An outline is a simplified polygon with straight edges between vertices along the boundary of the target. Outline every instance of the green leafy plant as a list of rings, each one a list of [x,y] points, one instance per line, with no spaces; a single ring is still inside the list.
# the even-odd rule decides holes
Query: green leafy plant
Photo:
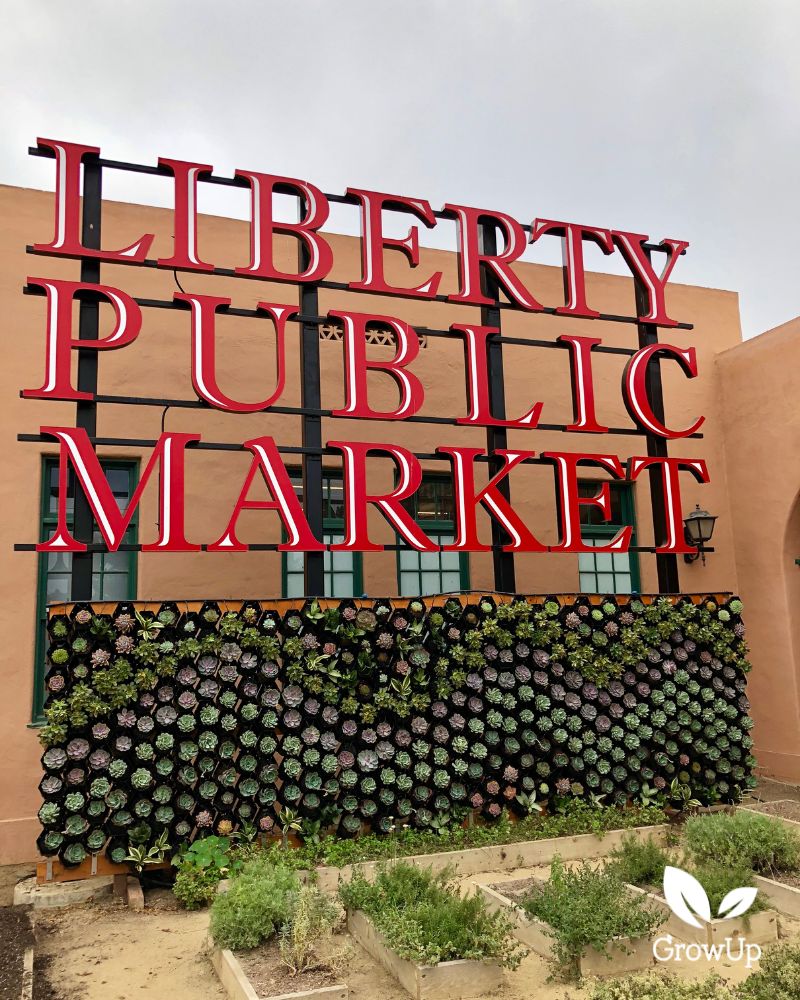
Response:
[[[697,864],[716,863],[732,866],[743,866],[759,874],[796,871],[800,865],[800,838],[779,820],[765,815],[742,811],[732,814],[722,813],[690,818],[686,825],[685,834],[687,850]]]
[[[211,908],[210,931],[213,940],[219,947],[231,949],[251,949],[274,936],[290,917],[294,910],[300,888],[299,877],[290,868],[274,864],[265,858],[257,857],[247,863],[232,882],[228,891],[216,897]]]
[[[170,848],[168,837],[168,831],[164,830],[152,844],[130,846],[125,861],[133,865],[137,873],[141,874],[146,866],[163,863]]]
[[[738,994],[730,989],[718,975],[710,975],[699,981],[680,979],[668,974],[654,972],[644,975],[626,977],[596,982],[589,1000],[737,1000]],[[771,996],[769,1000],[778,1000]]]
[[[552,862],[549,880],[537,887],[519,902],[527,914],[544,922],[554,940],[554,949],[557,959],[567,972],[576,975],[579,969],[578,960],[585,949],[590,946],[612,959],[608,947],[613,939],[642,937],[651,935],[666,919],[663,911],[648,904],[645,896],[632,896],[616,873],[609,868],[597,870],[587,861],[569,870],[558,857]]]
[[[511,922],[503,915],[490,913],[480,895],[461,897],[453,883],[453,871],[449,869],[435,874],[404,862],[399,862],[389,868],[381,867],[373,883],[368,882],[359,871],[350,882],[340,885],[340,897],[347,908],[365,912],[383,936],[388,947],[403,958],[427,965],[458,959],[495,961],[508,968],[516,968],[525,952],[513,936]]]
[[[644,840],[631,835],[624,836],[620,846],[610,853],[609,867],[622,882],[639,887],[657,887],[662,885],[665,866],[672,863],[669,854],[651,836]]]

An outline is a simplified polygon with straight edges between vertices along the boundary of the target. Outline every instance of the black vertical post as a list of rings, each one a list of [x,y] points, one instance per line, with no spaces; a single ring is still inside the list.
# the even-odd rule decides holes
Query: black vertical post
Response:
[[[666,538],[666,514],[661,472],[657,467],[650,467],[649,474],[655,545],[662,545]],[[660,365],[658,358],[651,358],[646,371],[646,389],[652,411],[658,421],[664,422],[665,415]],[[674,594],[680,591],[677,556],[673,554],[656,553],[656,563],[659,592]],[[655,324],[641,322],[637,323],[639,349],[658,343],[658,328]],[[668,440],[647,432],[646,439],[648,457],[668,457]],[[637,316],[646,315],[649,309],[649,298],[645,286],[639,278],[634,278]]]
[[[101,240],[102,169],[96,157],[86,157],[83,168],[82,241],[84,246],[90,249],[100,249]],[[93,556],[91,552],[72,554],[71,583],[71,600],[76,601],[87,601],[92,599],[92,578]],[[76,480],[74,503],[74,536],[77,541],[89,544],[93,541],[94,521],[89,502]],[[78,350],[77,390],[96,394],[98,381],[98,352],[94,350]],[[82,300],[79,305],[79,335],[81,340],[96,340],[99,336],[99,302]],[[97,403],[92,399],[77,402],[76,427],[85,430],[90,438],[96,437],[97,428]],[[81,282],[100,283],[100,262],[96,259],[81,259],[80,278]]]
[[[484,267],[482,277],[482,286],[484,294],[493,299],[493,305],[481,306],[481,325],[498,329],[498,335],[493,335],[487,339],[487,369],[489,384],[490,413],[497,419],[506,419],[502,345],[499,337],[500,328],[499,287],[493,275]],[[494,583],[495,591],[516,593],[515,569],[513,552],[503,552],[501,546],[512,541],[505,530],[493,517],[492,522],[492,532]],[[505,427],[489,426],[486,432],[487,450],[489,454],[489,477],[496,475],[504,465],[501,457],[494,457],[496,450],[507,448],[507,431]],[[497,231],[494,223],[480,223],[480,248],[482,253],[493,255],[497,253]],[[507,476],[498,485],[498,491],[510,502],[510,488]]]
[[[319,330],[317,323],[302,321],[300,330],[301,366],[301,407],[316,411],[321,410],[321,384]],[[303,481],[303,497],[306,518],[313,533],[319,540],[323,540],[323,475],[321,450],[313,453],[304,452],[302,461]],[[305,592],[307,596],[324,596],[324,552],[305,552],[304,557],[304,574]],[[322,449],[322,418],[317,414],[305,414],[302,418],[302,447],[312,449]],[[301,316],[316,317],[319,313],[318,287],[314,284],[302,283],[300,287],[299,300]],[[310,258],[305,244],[301,241],[299,254],[300,274],[309,266]],[[300,208],[302,218],[305,207],[301,197]]]

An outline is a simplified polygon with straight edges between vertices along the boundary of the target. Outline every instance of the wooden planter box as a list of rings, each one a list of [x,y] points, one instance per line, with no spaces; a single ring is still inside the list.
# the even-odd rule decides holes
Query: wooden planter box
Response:
[[[683,942],[704,945],[712,945],[721,943],[727,938],[743,937],[750,943],[763,945],[775,942],[778,938],[778,913],[772,908],[760,912],[731,919],[714,919],[702,928],[695,928],[685,923],[674,914],[663,897],[629,884],[628,888],[633,892],[647,896],[649,902],[661,908],[667,914],[667,919],[660,930],[660,934],[669,934]]]
[[[610,942],[606,953],[591,947],[585,949],[577,962],[580,976],[606,976],[645,970],[654,964],[651,937],[643,938],[619,938]],[[502,911],[514,924],[514,932],[516,937],[538,955],[550,961],[556,961],[553,947],[554,943],[547,924],[529,915],[513,901],[494,888],[482,885],[478,887],[492,912]]]
[[[267,998],[259,995],[250,982],[235,955],[230,950],[214,948],[211,954],[211,961],[222,985],[231,1000],[348,1000],[349,992],[347,985],[338,985],[278,995]]]
[[[778,821],[783,824],[793,832],[800,835],[800,822],[783,817],[774,815],[769,813],[762,812],[758,809],[746,807],[738,807],[737,811],[751,813],[774,820]]]
[[[589,834],[520,842],[502,845],[403,857],[398,860],[438,872],[452,865],[461,876],[497,871],[509,871],[518,868],[550,864],[556,855],[566,861],[602,857],[620,845],[624,837],[630,835],[643,841],[651,837],[656,843],[664,844],[671,826],[664,824],[608,832],[601,836]],[[319,889],[329,892],[336,892],[340,881],[350,881],[355,870],[361,871],[367,879],[373,878],[381,862],[365,862],[340,868],[321,866],[316,869]]]
[[[367,916],[362,911],[348,911],[347,918],[348,929],[361,946],[393,976],[415,1000],[457,1000],[464,997],[477,997],[498,989],[504,984],[503,969],[499,964],[472,960],[459,960],[440,963],[434,966],[425,966],[401,958],[386,945],[382,937]]]

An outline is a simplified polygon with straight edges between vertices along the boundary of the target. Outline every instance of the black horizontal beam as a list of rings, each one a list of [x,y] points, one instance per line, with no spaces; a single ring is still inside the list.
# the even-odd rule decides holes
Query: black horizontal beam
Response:
[[[175,271],[265,282],[262,276],[238,272],[232,268],[215,267],[210,270],[199,272],[194,268],[169,266],[162,268],[154,258],[138,261],[127,259],[120,259],[107,262],[116,265],[153,268],[161,270]],[[508,301],[500,301],[496,306],[502,310],[510,309],[517,313],[529,315],[553,315],[569,321],[578,320],[596,322],[610,322],[637,325],[640,321],[637,317],[605,313],[596,316],[562,315],[558,312],[559,307],[543,307],[531,313]],[[322,280],[313,284],[319,289],[343,291],[355,294],[366,294],[374,297],[377,293],[373,290],[354,287],[347,283]],[[382,298],[444,303],[465,308],[479,308],[474,304],[454,302],[446,295],[436,295],[423,300],[413,295],[393,294]],[[32,255],[82,260],[82,254],[72,254],[43,249],[36,249],[31,245],[26,245],[26,252]],[[667,329],[693,330],[693,324],[681,322],[663,327]],[[255,314],[255,310],[240,310],[229,309],[230,314],[237,315]],[[300,281],[283,282],[293,287],[303,285]],[[143,305],[154,304],[155,300],[141,300]]]
[[[218,413],[229,412],[212,407],[204,401],[199,399],[194,400],[94,394],[92,400],[99,404],[143,406],[195,409]],[[309,416],[325,418],[353,420],[353,417],[345,414],[335,414],[329,409],[273,405],[252,413],[231,413],[235,416],[253,416],[260,413],[294,416]],[[404,423],[481,428],[483,425],[472,425],[460,423],[457,418],[414,415],[403,419]],[[637,437],[646,435],[647,431],[635,427],[627,428],[612,428],[605,429],[602,434]],[[568,425],[545,423],[539,423],[533,430],[559,432],[567,432]],[[700,431],[686,437],[701,440],[704,436]],[[68,401],[52,395],[52,401]],[[582,434],[589,432],[578,430],[568,432]],[[376,420],[385,424],[386,420]]]
[[[247,551],[279,551],[279,543],[251,543],[246,545]],[[86,550],[90,553],[102,553],[106,554],[112,551],[103,543],[87,543]],[[114,551],[141,551],[145,543],[121,543]],[[387,543],[382,547],[387,551],[419,551],[409,546],[396,543]],[[37,550],[37,543],[15,543],[13,547],[14,551],[27,552]],[[630,546],[627,551],[639,553],[656,553],[655,546],[637,546]],[[572,555],[577,553],[562,553],[557,546],[547,546],[546,553]],[[487,543],[486,551],[498,549],[502,551],[502,546]],[[200,551],[207,551],[210,547],[207,543],[199,546]],[[706,553],[714,553],[715,549],[711,547],[706,547],[702,550]],[[443,547],[439,546],[435,551],[444,551]],[[463,590],[456,593],[468,593]]]

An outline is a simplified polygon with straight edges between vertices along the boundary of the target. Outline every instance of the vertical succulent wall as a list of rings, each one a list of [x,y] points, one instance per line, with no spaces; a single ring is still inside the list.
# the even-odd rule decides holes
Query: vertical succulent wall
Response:
[[[752,782],[753,757],[745,679],[749,667],[738,598],[502,598],[467,594],[434,601],[263,602],[207,603],[190,611],[171,601],[156,607],[125,603],[112,608],[80,604],[50,616],[43,764],[40,851],[73,866],[103,848],[115,862],[125,858],[130,842],[148,842],[166,830],[173,847],[203,832],[246,825],[265,833],[275,832],[287,816],[336,828],[341,836],[388,830],[402,817],[420,828],[475,811],[490,819],[569,796],[612,804],[659,801],[673,781],[703,803],[735,801]]]

